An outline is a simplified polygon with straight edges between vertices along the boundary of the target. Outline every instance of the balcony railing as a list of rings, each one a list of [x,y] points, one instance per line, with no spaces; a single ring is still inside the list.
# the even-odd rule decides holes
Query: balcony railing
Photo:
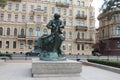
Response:
[[[113,39],[117,38],[120,38],[120,34],[116,35],[118,34],[114,35],[111,35],[110,38],[112,39],[115,38]]]
[[[26,36],[26,40],[38,40],[39,37],[37,36]]]
[[[82,30],[87,31],[88,27],[86,26],[76,26],[76,30],[81,30],[84,31]]]
[[[56,6],[58,7],[62,7],[69,8],[69,3],[66,3],[56,2]]]
[[[87,15],[83,15],[77,14],[76,17],[76,19],[85,19],[86,20],[87,19]]]
[[[26,38],[26,35],[18,35],[18,38]]]
[[[87,43],[91,44],[94,43],[94,40],[90,39],[83,39],[77,38],[76,41],[76,43]]]

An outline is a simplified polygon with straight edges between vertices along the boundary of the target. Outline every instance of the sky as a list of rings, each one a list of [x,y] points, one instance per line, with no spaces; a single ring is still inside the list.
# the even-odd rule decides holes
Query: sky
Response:
[[[97,19],[97,17],[99,14],[99,9],[103,3],[105,1],[101,0],[93,0],[92,6],[96,7],[95,8],[95,17],[96,21],[95,26],[97,29],[99,27],[99,23]]]

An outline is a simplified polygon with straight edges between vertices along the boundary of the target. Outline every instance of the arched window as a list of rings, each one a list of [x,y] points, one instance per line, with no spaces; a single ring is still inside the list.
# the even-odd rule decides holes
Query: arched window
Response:
[[[40,28],[38,26],[36,29],[36,36],[40,36]]]
[[[119,35],[120,35],[120,27],[119,25],[116,29],[116,34]]]
[[[77,38],[80,39],[80,33],[78,31]]]
[[[48,34],[47,29],[44,29],[43,32],[44,35],[47,35]]]
[[[29,28],[29,36],[32,36],[33,32],[33,29],[31,28]]]
[[[18,29],[14,28],[14,36],[17,36],[17,30]]]
[[[10,35],[10,28],[7,28],[7,35]]]
[[[69,37],[68,35],[69,39],[72,39],[72,32],[69,32]]]
[[[82,7],[84,7],[85,6],[85,2],[83,0],[82,2]]]
[[[24,29],[21,29],[21,35],[24,35]]]
[[[3,29],[4,28],[0,27],[0,35],[4,34],[3,33]]]

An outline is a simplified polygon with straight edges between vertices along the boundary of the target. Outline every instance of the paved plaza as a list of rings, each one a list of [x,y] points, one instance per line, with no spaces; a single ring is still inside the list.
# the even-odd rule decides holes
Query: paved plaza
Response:
[[[32,78],[31,75],[31,69],[32,65],[31,61],[18,61],[20,62],[14,61],[15,62],[11,61],[6,61],[8,62],[2,63],[0,65],[0,80],[120,80],[120,74],[119,74],[112,72],[97,68],[85,65],[82,66],[82,74],[81,72],[80,76],[72,76],[56,77],[48,77],[36,78]]]

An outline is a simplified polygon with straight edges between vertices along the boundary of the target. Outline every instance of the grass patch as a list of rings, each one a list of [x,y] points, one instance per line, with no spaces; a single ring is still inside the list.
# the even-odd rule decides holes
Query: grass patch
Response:
[[[89,63],[90,62],[101,64],[114,67],[120,68],[120,61],[113,61],[105,60],[93,59],[87,59]]]

